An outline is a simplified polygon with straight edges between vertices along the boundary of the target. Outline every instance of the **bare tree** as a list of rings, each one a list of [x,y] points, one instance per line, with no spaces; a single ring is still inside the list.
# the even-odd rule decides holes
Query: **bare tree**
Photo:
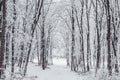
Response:
[[[82,48],[80,49],[80,53],[82,53],[82,61],[80,60],[82,63],[80,64],[83,65],[83,70],[85,72],[86,69],[86,66],[85,66],[85,54],[84,54],[84,34],[83,33],[85,32],[83,31],[83,14],[84,14],[84,6],[85,6],[85,3],[84,0],[80,0],[80,5],[81,5],[81,12],[80,12],[80,21],[79,20],[78,12],[76,8],[75,11],[76,12],[76,21],[77,21],[77,24],[79,29],[80,37],[79,38],[80,38],[80,47]],[[83,62],[82,62],[83,61]]]
[[[115,72],[119,73],[117,72],[119,72],[118,61],[118,55],[117,54],[118,50],[117,46],[118,48],[118,39],[119,27],[118,14],[117,9],[118,11],[118,0],[115,0],[114,5],[111,11],[112,11],[112,15],[110,16],[112,16],[111,20],[113,24],[112,26],[113,28],[113,32],[112,37],[113,35],[112,39],[112,43],[113,49],[115,59],[114,63],[115,61]]]
[[[110,1],[109,0],[105,0],[105,5],[106,11],[107,25],[107,47],[108,57],[107,62],[108,62],[107,66],[109,74],[110,75],[112,75],[112,70],[111,63],[112,65],[111,60],[111,20],[110,7]]]
[[[12,76],[14,74],[14,70],[15,60],[15,54],[14,49],[15,51],[15,44],[14,46],[15,40],[15,36],[14,38],[15,34],[15,28],[16,16],[16,0],[13,0],[13,20],[14,20],[12,28],[12,65],[11,72],[13,73]]]
[[[34,20],[33,21],[32,26],[31,30],[32,28],[31,33],[31,35],[32,39],[30,40],[29,49],[27,55],[26,63],[25,63],[24,76],[26,73],[28,64],[31,51],[32,45],[34,34],[36,27],[36,26],[38,23],[39,19],[41,15],[41,11],[43,6],[43,2],[45,1],[41,0],[38,0],[37,6],[35,10]]]
[[[2,77],[4,65],[3,62],[4,62],[4,58],[5,44],[5,39],[6,25],[6,7],[7,9],[6,4],[6,0],[0,0],[0,13],[2,14],[1,18],[1,22],[2,22],[0,25],[1,29],[0,36],[0,69],[1,67],[0,72],[0,79]]]
[[[90,18],[91,4],[91,0],[86,0],[85,3],[86,1],[85,7],[86,5],[86,11],[87,25],[87,71],[91,70],[90,69],[91,59],[91,55],[90,42],[90,20],[89,22]],[[88,5],[89,5],[89,6],[88,7]]]
[[[71,20],[72,32],[72,45],[71,43],[72,47],[71,51],[72,49],[71,54],[71,70],[74,71],[75,71],[74,68],[75,70],[74,65],[74,58],[75,46],[75,37],[74,39],[75,32],[74,21],[75,23],[74,14],[74,0],[72,0],[71,3],[72,3],[71,8]]]

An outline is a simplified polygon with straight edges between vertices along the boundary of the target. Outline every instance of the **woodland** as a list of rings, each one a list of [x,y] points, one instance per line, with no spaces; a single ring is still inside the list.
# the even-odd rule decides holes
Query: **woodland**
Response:
[[[69,79],[70,80],[120,80],[120,41],[120,0],[0,0],[0,80],[54,80],[50,78],[46,79],[40,79],[39,77],[43,77],[42,74],[46,75],[53,74],[55,80],[68,80],[69,73],[74,74],[75,72],[75,76],[80,77],[76,79]],[[59,69],[60,66],[54,66],[54,60],[57,59],[65,59],[66,65],[65,66],[69,72],[67,73],[66,69],[64,68],[60,70],[64,78],[66,74],[66,79],[55,78],[55,75],[60,75],[55,73],[55,69]],[[39,78],[37,75],[30,76],[29,73],[34,73],[35,69],[38,71]],[[58,63],[62,62],[62,60],[56,62]],[[45,73],[40,71],[49,71]],[[49,70],[54,69],[50,73]]]

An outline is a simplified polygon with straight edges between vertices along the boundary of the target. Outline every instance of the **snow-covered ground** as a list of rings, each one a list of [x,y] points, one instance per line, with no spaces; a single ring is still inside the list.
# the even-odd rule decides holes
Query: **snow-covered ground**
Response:
[[[78,78],[76,74],[76,73],[70,71],[70,70],[66,65],[66,59],[62,58],[54,58],[53,60],[53,64],[55,65],[48,66],[46,70],[42,70],[40,66],[36,66],[38,65],[36,64],[29,63],[28,70],[27,74],[29,75],[27,76],[37,76],[36,80],[79,80],[76,78]]]
[[[36,76],[38,77],[34,80],[78,80],[78,76],[77,73],[72,72],[69,70],[71,69],[66,66],[67,62],[66,64],[66,59],[62,58],[54,58],[53,60],[53,64],[55,65],[48,66],[46,70],[42,70],[42,68],[35,63],[36,64],[30,63],[29,64],[27,74],[29,76]],[[36,59],[35,62],[37,62]]]
[[[32,64],[30,64],[28,68],[28,75],[31,76],[37,76],[36,80],[78,80],[76,76],[77,76],[76,73],[71,72],[69,68],[68,70],[67,67],[55,65],[51,66],[49,66],[46,70],[42,70],[39,66],[36,66]]]
[[[26,80],[120,80],[120,77],[116,76],[112,77],[113,79],[108,78],[110,79],[108,79],[107,75],[100,70],[96,76],[95,78],[95,75],[94,70],[89,72],[83,73],[79,72],[81,73],[72,72],[70,69],[70,67],[67,67],[66,64],[66,59],[62,58],[54,58],[53,60],[53,64],[55,65],[48,66],[46,70],[42,70],[42,68],[35,63],[29,63],[28,67],[27,76],[28,76],[32,77],[29,79],[23,79]],[[36,79],[32,79],[33,76],[33,78],[35,77]]]

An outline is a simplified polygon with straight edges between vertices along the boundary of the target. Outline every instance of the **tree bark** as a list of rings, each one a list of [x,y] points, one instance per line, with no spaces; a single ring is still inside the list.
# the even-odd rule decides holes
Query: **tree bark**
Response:
[[[16,0],[13,0],[13,20],[14,20],[12,28],[12,65],[11,69],[12,75],[10,76],[13,76],[14,72],[15,59],[14,53],[15,55],[14,49],[15,51],[15,44],[14,46],[15,40],[15,28],[16,16]]]
[[[0,26],[1,27],[0,38],[0,69],[1,67],[0,72],[0,78],[2,78],[2,76],[4,69],[3,71],[4,66],[3,61],[4,63],[4,58],[5,44],[5,40],[6,26],[6,22],[7,24],[6,17],[6,0],[2,0],[2,3],[0,2],[1,5],[0,6],[1,11],[0,12],[2,13],[1,20],[2,22]]]
[[[75,46],[75,36],[74,38],[75,33],[74,20],[74,0],[72,0],[72,14],[71,18],[72,30],[72,42],[71,47],[72,45],[71,50],[71,70],[74,71],[74,58]]]
[[[106,0],[106,9],[107,23],[107,45],[108,57],[107,62],[108,62],[107,66],[109,75],[112,75],[112,70],[111,63],[112,65],[111,60],[111,21],[110,8],[110,4],[109,0]]]

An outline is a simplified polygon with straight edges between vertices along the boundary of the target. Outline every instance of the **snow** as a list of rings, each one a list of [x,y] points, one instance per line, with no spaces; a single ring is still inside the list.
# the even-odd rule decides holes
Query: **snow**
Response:
[[[45,70],[41,70],[40,66],[36,66],[35,68],[35,65],[31,64],[30,64],[28,68],[28,75],[31,76],[37,76],[37,79],[35,80],[77,80],[76,73],[71,72],[69,68],[68,70],[68,68],[64,66],[60,66],[56,65],[50,66]]]
[[[28,74],[30,76],[34,76],[32,75],[37,76],[37,79],[35,80],[76,80],[78,79],[74,76],[77,74],[70,72],[70,70],[64,67],[54,66],[56,65],[48,67],[46,70],[40,70],[42,69],[38,66],[34,67],[35,66],[31,64],[29,67]]]
[[[62,66],[66,66],[67,64],[67,62],[65,58],[59,58],[55,57],[54,59],[53,57],[53,64],[55,65]],[[37,58],[36,60],[35,58],[33,62],[37,64],[38,62]]]
[[[120,80],[120,75],[119,77],[117,76],[112,76],[111,78],[107,76],[107,74],[101,70],[99,70],[95,78],[95,74],[94,69],[88,72],[82,73],[84,72],[72,72],[70,69],[70,67],[67,67],[66,64],[66,59],[62,58],[53,58],[53,64],[55,65],[50,65],[44,70],[42,70],[41,66],[38,66],[36,62],[38,61],[36,60],[34,61],[37,61],[33,63],[29,63],[27,72],[27,76],[24,80]],[[28,79],[27,78],[28,76]]]
[[[66,66],[67,64],[67,62],[65,58],[53,58],[53,64],[55,65],[62,66]]]
[[[48,66],[46,70],[42,70],[42,68],[35,63],[33,64],[34,63],[29,63],[27,74],[29,76],[36,76],[38,77],[34,80],[78,80],[78,79],[77,75],[78,76],[75,72],[71,72],[69,67],[66,66],[67,62],[66,64],[66,59],[64,58],[53,58],[53,64],[55,65]],[[38,62],[36,60],[33,61]]]
[[[37,59],[34,60],[34,62],[29,62],[28,68],[27,71],[27,75],[25,77],[21,77],[20,75],[16,73],[15,76],[16,78],[13,80],[120,80],[120,74],[115,75],[117,74],[112,75],[114,76],[109,77],[107,71],[106,69],[106,71],[102,69],[99,69],[95,77],[95,69],[91,69],[91,71],[87,72],[83,72],[77,71],[79,72],[74,72],[70,70],[70,67],[66,66],[67,62],[66,64],[66,59],[64,58],[56,57],[54,58],[53,59],[53,65],[49,65],[45,70],[42,70],[41,66],[38,66],[37,63]],[[10,75],[12,73],[9,73],[5,75],[8,75],[9,75],[9,77],[7,76],[7,79],[5,80],[9,80],[10,79]],[[9,70],[5,71],[8,72],[9,72]],[[17,69],[16,71],[18,71]]]

